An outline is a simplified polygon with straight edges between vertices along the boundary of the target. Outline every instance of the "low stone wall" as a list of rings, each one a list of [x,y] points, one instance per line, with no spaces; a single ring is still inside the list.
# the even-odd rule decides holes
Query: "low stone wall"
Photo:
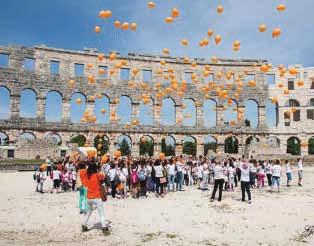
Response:
[[[0,171],[33,171],[37,168],[39,168],[41,164],[0,164]]]

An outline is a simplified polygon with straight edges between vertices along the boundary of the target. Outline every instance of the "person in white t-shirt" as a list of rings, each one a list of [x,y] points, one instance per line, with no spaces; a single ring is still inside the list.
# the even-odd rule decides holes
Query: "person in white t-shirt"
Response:
[[[276,162],[272,169],[272,189],[274,186],[278,186],[277,187],[278,192],[280,192],[280,182],[281,170],[280,161],[278,160],[276,160]]]
[[[176,172],[175,171],[175,166],[174,161],[175,160],[171,159],[169,160],[169,164],[167,164],[168,181],[168,189],[169,193],[171,190],[173,193],[174,189],[174,181]]]
[[[225,181],[224,176],[224,170],[221,164],[221,163],[218,162],[215,166],[214,171],[214,178],[215,182],[214,183],[214,187],[211,198],[211,202],[213,202],[215,198],[216,193],[219,186],[219,194],[218,201],[220,202],[222,199],[222,194],[223,186]]]
[[[179,157],[181,158],[177,158],[176,163],[177,172],[176,175],[176,182],[177,182],[176,186],[176,190],[179,191],[184,191],[183,188],[183,183],[184,177],[183,172],[184,164],[182,158],[182,156]]]
[[[298,167],[298,185],[301,186],[302,186],[303,172],[303,163],[301,157],[298,161],[297,165]]]
[[[245,199],[245,192],[247,193],[248,197],[248,202],[250,205],[252,198],[251,199],[250,182],[250,171],[249,164],[245,162],[243,162],[240,168],[241,172],[241,182],[242,200],[244,203]]]
[[[286,169],[287,183],[287,187],[289,187],[292,180],[292,172],[290,164],[288,160],[287,159],[285,163],[286,165]]]

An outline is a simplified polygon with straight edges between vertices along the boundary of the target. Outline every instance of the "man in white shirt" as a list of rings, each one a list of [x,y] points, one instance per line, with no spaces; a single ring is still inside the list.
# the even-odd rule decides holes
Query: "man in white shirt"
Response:
[[[279,193],[280,191],[280,182],[281,170],[280,161],[278,160],[276,160],[276,162],[272,169],[272,189],[276,184],[278,191]]]
[[[299,177],[298,184],[300,186],[302,186],[303,172],[303,162],[301,158],[298,160],[298,162],[297,167],[298,165],[298,179]]]

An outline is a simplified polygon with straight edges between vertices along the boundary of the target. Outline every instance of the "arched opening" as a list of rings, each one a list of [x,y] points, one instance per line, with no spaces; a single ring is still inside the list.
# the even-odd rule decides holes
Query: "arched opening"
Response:
[[[117,113],[119,120],[120,124],[127,124],[131,123],[132,119],[132,102],[130,98],[131,97],[125,96],[121,96],[119,100],[119,103],[117,109]]]
[[[0,132],[0,146],[5,146],[9,145],[9,139],[8,135],[4,132]]]
[[[296,137],[290,137],[287,141],[287,153],[293,155],[300,155],[301,153],[301,149],[300,140]]]
[[[217,123],[217,113],[216,111],[217,105],[216,101],[212,99],[209,99],[204,102],[203,110],[204,116],[204,126],[207,127],[215,127]]]
[[[225,153],[232,154],[238,154],[239,147],[239,143],[237,138],[235,136],[231,136],[229,137],[225,140],[225,144],[224,149],[225,149]]]
[[[254,128],[257,128],[259,121],[258,103],[254,100],[250,100],[252,99],[245,101],[245,120],[246,126]]]
[[[165,155],[166,156],[175,156],[175,152],[176,144],[175,138],[172,136],[166,136],[168,137],[163,137],[161,143],[161,153],[162,151]]]
[[[278,118],[279,120],[278,113],[279,113],[278,108],[278,104],[275,102],[270,101],[272,100],[268,100],[266,104],[266,123],[268,127],[276,127],[278,124]]]
[[[62,143],[62,139],[60,135],[54,132],[48,132],[45,136],[44,138],[49,142],[53,143],[57,145],[61,145]]]
[[[227,103],[225,112],[224,113],[224,120],[225,124],[230,125],[232,125],[238,122],[238,105],[236,101],[229,99]]]
[[[121,135],[118,139],[118,148],[117,148],[121,153],[122,156],[126,156],[131,155],[132,151],[132,141],[130,137],[126,135]]]
[[[182,125],[185,126],[195,126],[196,124],[196,108],[194,100],[190,99],[184,99],[183,102],[183,111],[182,109],[183,118]]]
[[[153,156],[154,152],[154,142],[152,137],[148,135],[145,135],[140,138],[139,149],[139,153],[142,156]]]
[[[258,143],[260,141],[259,138],[258,138],[254,136],[251,136],[247,138],[246,141],[246,145],[255,144],[253,143]]]
[[[28,143],[35,141],[36,137],[33,133],[29,132],[26,132],[22,133],[19,137],[19,141],[20,141]]]
[[[163,125],[175,125],[176,123],[176,114],[175,103],[173,99],[171,98],[164,98],[162,102],[161,112],[160,123]]]
[[[153,112],[153,100],[151,99],[144,99],[146,100],[142,100],[139,107],[139,121],[141,125],[153,125],[153,119],[154,121]]]
[[[0,86],[0,119],[9,119],[10,117],[10,92],[6,87]]]
[[[204,155],[206,156],[210,153],[208,152],[212,152],[216,153],[217,149],[217,139],[214,137],[210,135],[209,135],[205,137],[204,142]]]
[[[31,89],[25,89],[21,92],[20,103],[20,116],[26,118],[36,118],[37,116],[37,94]]]
[[[74,93],[71,98],[71,122],[75,123],[79,123],[82,120],[86,106],[86,96],[83,94],[79,92],[75,93]],[[91,111],[90,113],[92,113]]]
[[[62,118],[62,96],[59,92],[55,91],[51,91],[47,93],[46,100],[45,117],[46,121],[51,122],[60,122]]]
[[[110,101],[108,97],[104,95],[100,96],[102,97],[96,97],[95,102],[95,114],[97,119],[97,123],[108,124],[109,124],[110,120],[110,107],[109,105]]]
[[[314,107],[314,98],[311,98],[309,102],[309,107]]]
[[[100,156],[104,155],[104,154],[108,153],[109,149],[109,138],[104,134],[98,134],[94,139],[94,146],[97,150],[97,155]]]
[[[81,134],[76,134],[78,135],[73,135],[70,139],[70,143],[77,145],[79,147],[84,147],[85,144],[87,139],[86,138],[85,136]]]
[[[268,146],[276,148],[280,147],[280,142],[279,138],[278,138],[275,136],[268,136],[266,139],[266,143]]]
[[[314,137],[311,137],[308,141],[308,154],[310,155],[314,155]]]
[[[196,156],[197,148],[197,143],[195,138],[191,136],[185,136],[183,140],[183,154],[189,155]]]

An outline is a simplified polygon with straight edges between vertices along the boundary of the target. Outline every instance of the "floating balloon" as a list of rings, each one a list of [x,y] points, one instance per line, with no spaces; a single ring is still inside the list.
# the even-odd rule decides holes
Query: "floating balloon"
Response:
[[[180,13],[178,9],[177,8],[173,8],[171,14],[172,17],[175,18],[179,17]]]
[[[165,154],[161,152],[159,153],[159,157],[162,161],[165,157]]]
[[[211,29],[208,29],[207,34],[210,38],[214,33],[215,32]]]
[[[137,24],[134,22],[132,22],[130,26],[130,28],[132,31],[136,31],[137,29]]]
[[[277,27],[278,28],[274,28],[272,32],[272,37],[275,38],[279,38],[281,34],[281,29]]]
[[[106,110],[107,109],[103,108],[100,110],[101,114],[105,114],[106,112]]]
[[[149,1],[147,5],[149,9],[152,9],[156,7],[156,4],[155,3],[151,1],[150,3]]]
[[[76,100],[76,104],[80,105],[82,103],[82,99],[81,98],[77,98]]]
[[[130,28],[130,24],[128,22],[124,22],[121,26],[121,29],[124,30],[124,31],[129,29]]]
[[[290,68],[289,70],[289,74],[294,76],[297,75],[298,71],[296,68]]]
[[[169,23],[173,23],[174,20],[173,17],[167,17],[166,19],[165,17],[165,22],[169,24]]]
[[[105,57],[105,55],[101,53],[102,54],[98,54],[98,61],[103,61]]]
[[[117,20],[114,22],[115,29],[116,28],[121,28],[121,22]]]
[[[110,61],[114,61],[117,57],[117,54],[114,52],[109,55],[109,59]]]
[[[259,31],[261,32],[265,32],[267,30],[267,26],[265,24],[261,24],[259,27]]]
[[[183,46],[187,46],[189,43],[187,39],[183,39],[182,41],[181,39],[181,43]]]
[[[102,18],[110,18],[112,16],[112,12],[109,10],[101,10],[99,13],[99,17]]]
[[[118,158],[121,157],[121,151],[118,150],[114,152],[114,157]]]
[[[68,86],[73,87],[75,85],[75,81],[72,79],[68,81]]]
[[[221,43],[222,39],[223,38],[219,35],[216,35],[215,37],[215,41],[216,45],[219,45]]]
[[[280,12],[282,12],[286,10],[286,6],[284,4],[280,4],[275,8]]]
[[[96,33],[100,33],[101,32],[101,28],[99,26],[95,26],[94,30]]]
[[[223,6],[219,5],[217,8],[217,12],[218,14],[222,14],[224,11],[224,10]]]
[[[164,53],[162,54],[169,55],[170,54],[170,50],[168,48],[164,48],[162,52]]]

